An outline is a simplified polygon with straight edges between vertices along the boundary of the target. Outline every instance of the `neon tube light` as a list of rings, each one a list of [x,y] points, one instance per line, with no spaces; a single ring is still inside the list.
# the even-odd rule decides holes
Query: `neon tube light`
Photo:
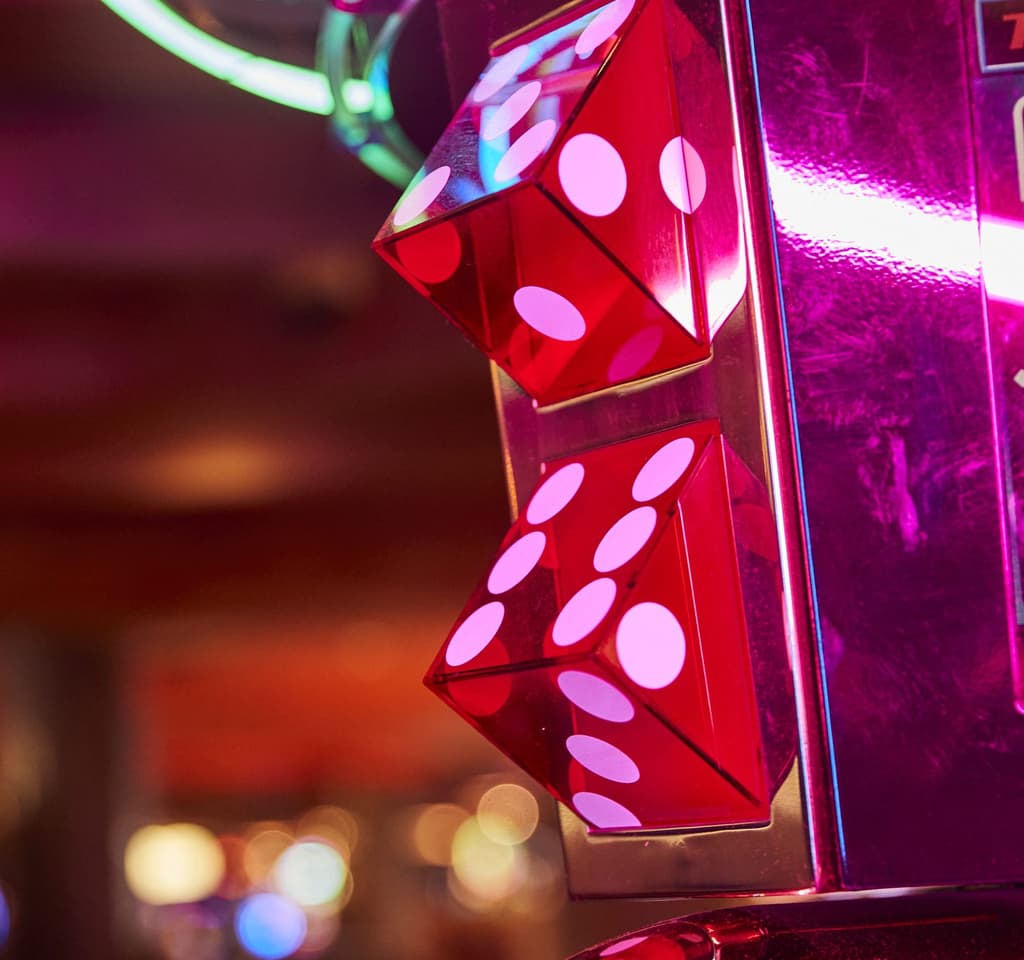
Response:
[[[144,35],[163,48],[201,70],[245,91],[286,106],[326,116],[333,114],[334,104],[326,77],[320,72],[258,56],[217,39],[194,26],[159,0],[101,0],[107,7]]]

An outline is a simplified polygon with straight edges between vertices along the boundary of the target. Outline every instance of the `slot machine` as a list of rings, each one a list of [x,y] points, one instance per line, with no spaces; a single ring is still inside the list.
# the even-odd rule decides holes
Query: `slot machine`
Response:
[[[1016,0],[849,5],[817,0],[618,0],[558,7],[500,0],[467,13],[461,0],[443,0],[439,8],[452,82],[469,93],[374,242],[379,253],[489,358],[514,521],[427,674],[428,686],[558,799],[570,890],[578,897],[830,895],[826,902],[720,923],[761,930],[860,929],[838,945],[806,935],[772,949],[746,933],[715,948],[690,920],[592,952],[595,957],[967,955],[963,932],[979,955],[1019,956],[1013,895],[929,899],[922,890],[1012,884],[1024,878],[1024,737],[1018,494],[1024,473],[1024,7]]]

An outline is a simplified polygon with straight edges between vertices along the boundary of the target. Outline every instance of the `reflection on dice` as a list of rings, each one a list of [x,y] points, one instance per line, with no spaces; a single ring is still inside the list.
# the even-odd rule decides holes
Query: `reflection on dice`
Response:
[[[718,54],[671,0],[617,0],[604,6],[574,7],[502,45],[379,234],[374,246],[394,267],[453,319],[469,338],[541,403],[553,402],[704,360],[710,355],[712,338],[742,298],[746,285],[735,148],[726,76]]]
[[[601,448],[546,466],[540,482],[428,673],[426,683],[477,729],[597,830],[610,830],[748,824],[768,821],[768,793],[733,526],[733,506],[756,481],[725,444],[715,421],[704,421]]]

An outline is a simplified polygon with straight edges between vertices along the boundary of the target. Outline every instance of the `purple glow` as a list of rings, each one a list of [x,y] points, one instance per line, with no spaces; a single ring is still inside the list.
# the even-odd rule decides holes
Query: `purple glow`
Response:
[[[579,792],[572,796],[572,805],[583,818],[599,829],[608,829],[639,828],[642,822],[623,805],[603,795],[591,792]]]
[[[642,602],[628,610],[621,620],[616,633],[616,652],[622,668],[633,682],[647,689],[661,689],[672,683],[678,676],[685,662],[686,642],[682,627],[669,609],[655,602]]]
[[[594,134],[584,133],[572,137],[564,146],[559,156],[558,169],[560,183],[570,202],[583,213],[596,217],[607,216],[619,208],[625,198],[627,187],[627,175],[625,166],[616,148],[605,139]]]
[[[449,666],[456,667],[463,665],[476,657],[489,645],[496,635],[503,621],[505,609],[501,602],[493,601],[479,608],[467,617],[451,636],[445,655],[445,661]]]
[[[602,578],[590,582],[569,599],[554,621],[552,629],[552,640],[559,647],[570,646],[579,642],[591,633],[607,615],[613,605],[617,591],[615,582],[610,578]]]
[[[576,495],[584,479],[585,469],[581,463],[572,463],[561,468],[545,480],[534,493],[526,510],[526,520],[532,524],[539,524],[548,521],[561,512]]]
[[[507,132],[527,114],[539,98],[542,88],[540,81],[532,81],[512,93],[490,116],[482,129],[481,136],[483,140],[490,141]]]
[[[695,453],[695,444],[691,438],[678,438],[661,447],[645,464],[637,474],[632,489],[632,497],[639,502],[649,501],[661,495],[680,479],[690,464]]]
[[[599,543],[594,556],[594,567],[598,572],[607,573],[620,567],[636,556],[650,538],[656,526],[658,514],[653,507],[645,506],[634,509],[618,520],[607,532]]]
[[[693,146],[681,136],[669,141],[663,149],[659,159],[659,176],[664,191],[671,203],[683,213],[692,214],[702,203],[707,191],[707,178],[705,166],[699,154]]]
[[[574,759],[589,771],[603,778],[619,783],[636,783],[640,778],[640,772],[635,762],[623,751],[606,741],[596,737],[574,733],[566,739],[566,747]]]
[[[447,184],[452,172],[450,166],[444,165],[427,174],[424,178],[411,188],[399,204],[393,216],[393,222],[396,227],[404,226],[425,212],[441,193]]]
[[[544,287],[536,286],[525,286],[517,289],[513,299],[515,308],[520,317],[532,328],[543,335],[559,341],[568,342],[576,341],[583,337],[586,331],[586,325],[583,316],[573,303],[563,296]]]
[[[525,44],[513,49],[494,62],[482,76],[471,96],[475,103],[482,103],[498,92],[511,80],[517,75],[529,55],[529,48]]]
[[[581,59],[585,59],[592,55],[595,50],[615,34],[631,13],[635,4],[635,0],[615,0],[604,8],[584,30],[578,39],[575,46],[575,52]]]
[[[595,717],[617,723],[623,723],[632,720],[635,715],[635,710],[629,699],[609,682],[586,672],[574,670],[565,670],[558,676],[557,681],[560,690],[575,706]]]
[[[521,583],[537,565],[545,549],[547,540],[545,534],[539,531],[532,531],[510,545],[494,564],[488,579],[488,590],[493,594],[502,594]]]
[[[494,172],[495,183],[504,183],[515,178],[547,150],[557,131],[557,124],[555,120],[547,119],[536,124],[524,132],[509,148],[496,165]]]

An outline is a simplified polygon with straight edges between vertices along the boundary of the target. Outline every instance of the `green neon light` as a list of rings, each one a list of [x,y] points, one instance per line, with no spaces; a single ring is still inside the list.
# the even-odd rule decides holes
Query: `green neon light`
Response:
[[[347,109],[354,113],[367,113],[373,109],[377,100],[377,96],[372,84],[368,81],[356,78],[350,78],[343,81],[341,87],[341,98]]]
[[[390,182],[400,187],[404,187],[411,178],[408,165],[402,160],[389,148],[377,143],[367,143],[355,150],[356,154],[361,162],[372,171]]]
[[[330,10],[324,20],[320,38],[318,62],[336,99],[332,127],[339,140],[369,168],[401,189],[406,187],[424,160],[396,121],[389,80],[390,63],[398,38],[412,11],[422,0],[396,0],[390,12],[361,16]]]
[[[260,57],[219,40],[197,28],[158,0],[101,0],[108,8],[161,47],[198,68],[240,89],[286,106],[326,116],[333,114],[334,102],[326,77],[320,72]]]

